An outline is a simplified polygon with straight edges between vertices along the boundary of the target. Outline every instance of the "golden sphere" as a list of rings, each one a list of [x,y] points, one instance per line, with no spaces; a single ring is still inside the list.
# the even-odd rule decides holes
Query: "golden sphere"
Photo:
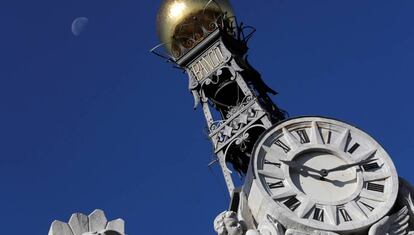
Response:
[[[157,28],[160,39],[165,45],[168,52],[173,56],[177,58],[183,55],[187,51],[193,47],[210,33],[216,29],[216,21],[225,14],[227,18],[233,16],[233,12],[229,0],[165,0],[160,8],[157,19]]]

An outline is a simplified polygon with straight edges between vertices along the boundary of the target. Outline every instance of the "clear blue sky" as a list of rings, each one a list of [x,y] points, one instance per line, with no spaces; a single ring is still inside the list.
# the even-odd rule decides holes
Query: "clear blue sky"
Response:
[[[67,1],[6,0],[0,3],[0,158],[0,218],[3,234],[46,234],[53,219],[68,220],[71,213],[78,211],[88,213],[97,208],[105,209],[109,218],[124,217],[128,234],[135,235],[195,234],[213,235],[212,221],[219,212],[227,208],[228,200],[220,173],[212,174],[207,165],[211,158],[211,146],[203,132],[204,122],[200,110],[192,111],[192,98],[187,89],[187,77],[147,52],[158,42],[155,26],[155,20],[160,1],[71,0]],[[259,29],[251,42],[250,61],[262,74],[265,81],[281,94],[273,99],[292,116],[305,115],[320,115],[338,118],[356,125],[374,136],[392,156],[400,175],[413,182],[414,148],[414,92],[414,1],[354,0],[343,1],[321,0],[257,0],[253,1],[232,1],[239,19]],[[70,33],[70,24],[77,16],[87,16],[90,21],[88,28],[77,38]]]

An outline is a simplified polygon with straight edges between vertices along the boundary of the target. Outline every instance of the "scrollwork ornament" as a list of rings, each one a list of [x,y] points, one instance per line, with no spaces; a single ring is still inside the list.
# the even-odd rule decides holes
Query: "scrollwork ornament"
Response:
[[[246,95],[245,99],[247,103],[253,100],[253,96],[249,96],[251,95],[247,96]]]
[[[193,108],[196,109],[197,109],[198,106],[200,102],[200,97],[198,91],[194,90],[191,90],[194,100],[194,104]]]
[[[211,84],[216,85],[218,84],[220,80],[219,77],[220,76],[209,76],[205,78],[201,85],[202,88],[204,85],[208,85],[207,86]]]
[[[219,128],[225,121],[221,120],[220,121],[216,121],[211,124],[209,128],[210,132],[211,132]]]
[[[230,61],[230,63],[231,67],[235,69],[234,70],[237,72],[241,72],[245,70],[239,66],[239,65],[234,58]]]
[[[247,147],[247,144],[246,143],[250,142],[249,139],[249,133],[246,132],[244,133],[237,139],[235,143],[240,146],[241,147],[239,147],[242,152],[246,151]]]
[[[198,82],[193,76],[189,75],[189,89],[192,93],[194,100],[194,108],[195,110],[200,102],[200,96],[198,91],[197,90],[198,86],[199,88],[199,84]]]
[[[226,116],[227,119],[231,118],[231,117],[237,113],[240,109],[238,106],[233,106],[229,108],[228,111],[227,115]]]
[[[230,80],[232,80],[232,81],[236,79],[238,74],[234,69],[233,67],[229,66],[223,66],[223,68],[227,68],[231,74]]]

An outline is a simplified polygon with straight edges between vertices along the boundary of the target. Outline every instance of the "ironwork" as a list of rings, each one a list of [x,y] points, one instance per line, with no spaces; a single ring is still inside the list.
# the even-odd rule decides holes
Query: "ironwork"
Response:
[[[186,47],[181,47],[180,54],[172,51],[172,55],[158,51],[161,47],[156,47],[150,51],[187,72],[189,79],[189,88],[194,98],[194,108],[201,107],[207,123],[208,136],[212,142],[217,161],[221,167],[228,190],[231,196],[236,186],[232,177],[234,171],[243,177],[247,172],[252,148],[260,134],[277,122],[285,119],[286,114],[274,104],[268,94],[278,94],[267,86],[261,78],[260,74],[250,65],[247,59],[247,44],[255,32],[254,28],[237,22],[235,16],[228,17],[224,13],[212,21],[208,30],[202,24],[194,26],[197,21],[193,21],[193,28],[201,27],[204,33],[201,40],[196,40],[192,37],[188,37],[192,43]],[[230,167],[226,164],[230,162]]]

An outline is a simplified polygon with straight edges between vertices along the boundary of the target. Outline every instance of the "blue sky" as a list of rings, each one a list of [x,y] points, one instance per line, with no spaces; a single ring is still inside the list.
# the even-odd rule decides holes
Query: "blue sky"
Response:
[[[200,110],[192,111],[192,98],[187,89],[187,76],[147,52],[158,42],[154,20],[161,1],[101,1],[91,0],[51,1],[7,0],[0,3],[0,153],[0,218],[3,234],[46,234],[53,219],[68,220],[71,213],[78,211],[88,213],[97,208],[105,209],[109,218],[123,217],[126,221],[127,233],[140,235],[188,234],[213,235],[212,220],[229,205],[221,175],[216,167],[210,170],[207,166],[211,159],[211,146],[203,131],[205,124]],[[413,183],[414,147],[414,92],[414,1],[355,0],[343,1],[319,0],[259,0],[233,2],[238,19],[256,27],[258,31],[250,44],[250,61],[262,74],[265,81],[281,94],[273,99],[292,116],[307,115],[320,115],[337,118],[352,123],[374,136],[385,148],[393,159],[400,175]],[[77,38],[70,33],[70,23],[78,16],[89,17],[89,27]]]

